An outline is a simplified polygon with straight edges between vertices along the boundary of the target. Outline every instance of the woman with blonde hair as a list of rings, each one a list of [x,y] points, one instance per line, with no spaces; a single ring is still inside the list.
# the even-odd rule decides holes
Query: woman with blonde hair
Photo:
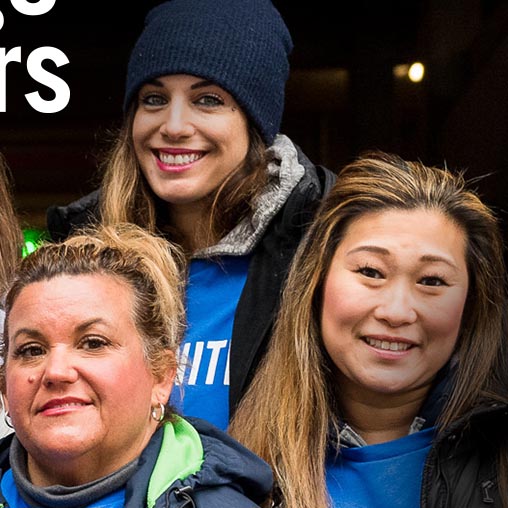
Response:
[[[167,405],[177,369],[176,353],[181,341],[185,321],[182,297],[181,256],[163,240],[132,224],[87,231],[58,244],[46,243],[21,261],[7,293],[4,342],[1,350],[0,387],[8,418],[16,432],[0,441],[0,505],[16,508],[64,506],[68,507],[148,508],[207,507],[253,508],[266,498],[272,483],[272,474],[268,465],[217,428],[199,419],[183,419]]]
[[[503,242],[495,215],[466,184],[462,175],[381,153],[369,153],[345,167],[319,209],[315,221],[298,250],[284,292],[282,306],[269,350],[231,424],[231,433],[272,465],[278,487],[274,495],[275,504],[291,508],[339,507],[343,506],[453,508],[508,505],[508,356],[505,319],[507,306]]]

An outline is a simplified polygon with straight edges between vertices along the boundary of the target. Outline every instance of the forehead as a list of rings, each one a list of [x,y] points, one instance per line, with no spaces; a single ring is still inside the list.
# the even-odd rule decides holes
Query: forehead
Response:
[[[98,274],[88,274],[84,275],[63,275],[29,284],[22,289],[14,301],[8,316],[8,323],[21,319],[26,320],[30,318],[47,319],[64,318],[68,319],[95,314],[99,316],[106,315],[113,316],[117,314],[123,318],[131,312],[133,304],[133,293],[129,285],[121,279],[112,275]]]
[[[449,255],[461,264],[465,263],[467,238],[463,229],[441,211],[433,209],[427,209],[402,210],[394,209],[366,213],[355,219],[346,227],[337,251],[345,252],[363,245],[367,246],[371,245],[385,249],[394,254],[400,254],[404,252],[431,255],[435,252]]]

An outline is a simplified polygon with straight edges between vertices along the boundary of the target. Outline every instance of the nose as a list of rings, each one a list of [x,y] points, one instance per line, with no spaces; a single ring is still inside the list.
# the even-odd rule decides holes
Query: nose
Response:
[[[172,140],[177,140],[181,138],[186,138],[191,136],[195,133],[195,128],[192,119],[192,113],[187,105],[181,101],[174,100],[165,110],[165,116],[160,128],[161,135]]]
[[[417,318],[417,312],[413,295],[410,288],[402,283],[395,283],[388,287],[379,295],[381,299],[375,309],[374,314],[375,318],[386,323],[391,327],[398,327],[414,323]]]
[[[78,372],[71,352],[67,351],[65,347],[56,347],[49,352],[46,357],[42,379],[42,383],[47,387],[58,385],[65,383],[74,383],[78,378]]]

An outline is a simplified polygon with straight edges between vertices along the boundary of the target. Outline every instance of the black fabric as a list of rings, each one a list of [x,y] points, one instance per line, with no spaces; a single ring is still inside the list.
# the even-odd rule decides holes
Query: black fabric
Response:
[[[426,460],[423,474],[421,494],[421,508],[478,508],[484,506],[501,506],[496,475],[498,450],[508,455],[508,405],[486,398],[467,414],[446,428],[440,430]],[[420,413],[426,420],[424,427],[439,424],[438,418],[450,397],[455,381],[457,366],[452,359],[438,374]]]
[[[501,507],[501,500],[496,473],[497,469],[497,455],[500,450],[508,455],[507,431],[508,427],[508,405],[486,400],[482,405],[467,415],[440,434],[428,455],[423,473],[421,503],[421,508],[460,508]]]
[[[99,220],[99,191],[96,190],[91,193],[68,205],[64,206],[51,206],[47,209],[46,216],[47,228],[51,239],[55,241],[63,241],[75,230]]]
[[[280,297],[290,264],[297,248],[324,194],[328,192],[336,178],[335,174],[320,166],[315,167],[297,146],[299,162],[305,167],[305,175],[293,191],[282,209],[272,221],[263,238],[254,251],[246,282],[236,311],[231,344],[230,359],[230,415],[232,415],[249,384],[261,359],[265,354],[275,317],[278,310]]]

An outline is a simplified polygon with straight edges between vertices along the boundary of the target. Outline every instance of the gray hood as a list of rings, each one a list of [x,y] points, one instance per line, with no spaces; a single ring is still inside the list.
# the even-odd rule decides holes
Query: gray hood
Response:
[[[262,237],[266,229],[275,215],[279,212],[304,174],[304,167],[298,162],[297,149],[287,136],[280,134],[277,135],[273,144],[268,150],[270,162],[267,169],[269,177],[268,184],[257,199],[255,205],[255,211],[253,215],[244,219],[232,230],[215,245],[198,251],[194,254],[192,258],[204,258],[212,256],[229,255],[247,255],[252,251]]]

